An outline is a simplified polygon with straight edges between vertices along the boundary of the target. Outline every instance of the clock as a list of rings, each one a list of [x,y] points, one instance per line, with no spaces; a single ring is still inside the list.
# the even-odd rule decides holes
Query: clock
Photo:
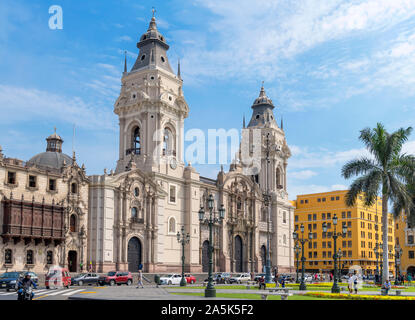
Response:
[[[177,160],[174,158],[172,158],[170,162],[170,166],[174,171],[177,167]]]

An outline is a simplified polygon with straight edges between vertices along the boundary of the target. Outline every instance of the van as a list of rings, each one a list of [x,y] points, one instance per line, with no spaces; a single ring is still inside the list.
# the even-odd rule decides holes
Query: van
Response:
[[[67,269],[58,267],[59,268],[51,268],[45,278],[45,285],[46,289],[48,289],[52,286],[62,286],[68,288],[71,284],[71,277]]]

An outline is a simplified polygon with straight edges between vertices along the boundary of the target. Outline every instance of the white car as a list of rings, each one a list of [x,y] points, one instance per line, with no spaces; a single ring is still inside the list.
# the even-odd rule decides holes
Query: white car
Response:
[[[248,273],[240,273],[242,274],[237,274],[231,277],[229,281],[231,283],[241,283],[249,281],[251,278],[250,274]]]
[[[172,284],[176,285],[180,284],[182,278],[180,274],[167,274],[169,275],[165,275],[161,277],[160,278],[160,284],[168,285],[172,285]]]

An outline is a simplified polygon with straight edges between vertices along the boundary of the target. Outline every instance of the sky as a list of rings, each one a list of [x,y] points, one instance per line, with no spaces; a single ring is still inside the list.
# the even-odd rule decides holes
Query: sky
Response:
[[[184,83],[183,92],[190,109],[189,116],[185,121],[185,129],[241,129],[243,116],[250,120],[252,103],[258,96],[262,81],[268,96],[273,100],[278,124],[283,116],[285,135],[293,156],[288,161],[287,183],[290,200],[301,194],[345,189],[352,183],[341,178],[341,167],[348,161],[367,153],[359,139],[359,131],[382,122],[389,131],[415,125],[415,0],[301,0],[247,1],[209,0],[119,1],[79,0],[43,1],[1,0],[0,5],[0,145],[5,156],[28,160],[36,154],[45,151],[47,138],[57,127],[57,133],[64,138],[63,152],[70,155],[74,146],[79,164],[84,163],[88,174],[102,174],[105,169],[115,169],[118,152],[118,120],[113,111],[113,105],[120,91],[125,51],[130,69],[139,53],[135,44],[148,27],[154,6],[158,28],[170,46],[168,56],[173,69],[177,69],[177,59],[181,60],[181,73]],[[63,29],[49,29],[49,8],[52,4],[62,6]],[[220,165],[194,165],[201,175],[214,178]],[[415,153],[415,132],[404,146],[404,152]]]

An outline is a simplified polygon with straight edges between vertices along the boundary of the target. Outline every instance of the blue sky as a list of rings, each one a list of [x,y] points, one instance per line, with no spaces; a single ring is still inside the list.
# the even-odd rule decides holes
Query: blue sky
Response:
[[[252,102],[258,95],[262,80],[269,96],[277,107],[273,110],[279,122],[283,115],[285,133],[293,154],[288,163],[288,190],[292,199],[298,194],[343,189],[350,183],[340,177],[341,166],[347,161],[364,154],[363,145],[358,141],[359,129],[381,122],[391,131],[403,126],[412,126],[415,118],[415,0],[346,0],[238,1],[213,0],[195,1],[74,1],[16,1],[2,0],[0,6],[0,143],[6,156],[27,160],[45,149],[45,138],[52,133],[54,125],[65,141],[64,152],[71,155],[73,125],[76,125],[75,147],[79,163],[85,163],[88,174],[102,174],[104,168],[115,168],[118,151],[118,120],[111,110],[119,92],[124,50],[128,51],[128,66],[132,66],[138,51],[135,43],[147,29],[154,5],[159,30],[164,34],[170,46],[169,59],[174,70],[180,57],[185,97],[190,107],[189,118],[185,120],[185,129],[198,128],[203,130],[241,128],[243,115],[250,119]],[[55,4],[63,8],[63,30],[49,30],[49,7]],[[202,175],[214,177],[219,165],[197,166]],[[415,153],[415,133],[404,147],[405,152]]]

